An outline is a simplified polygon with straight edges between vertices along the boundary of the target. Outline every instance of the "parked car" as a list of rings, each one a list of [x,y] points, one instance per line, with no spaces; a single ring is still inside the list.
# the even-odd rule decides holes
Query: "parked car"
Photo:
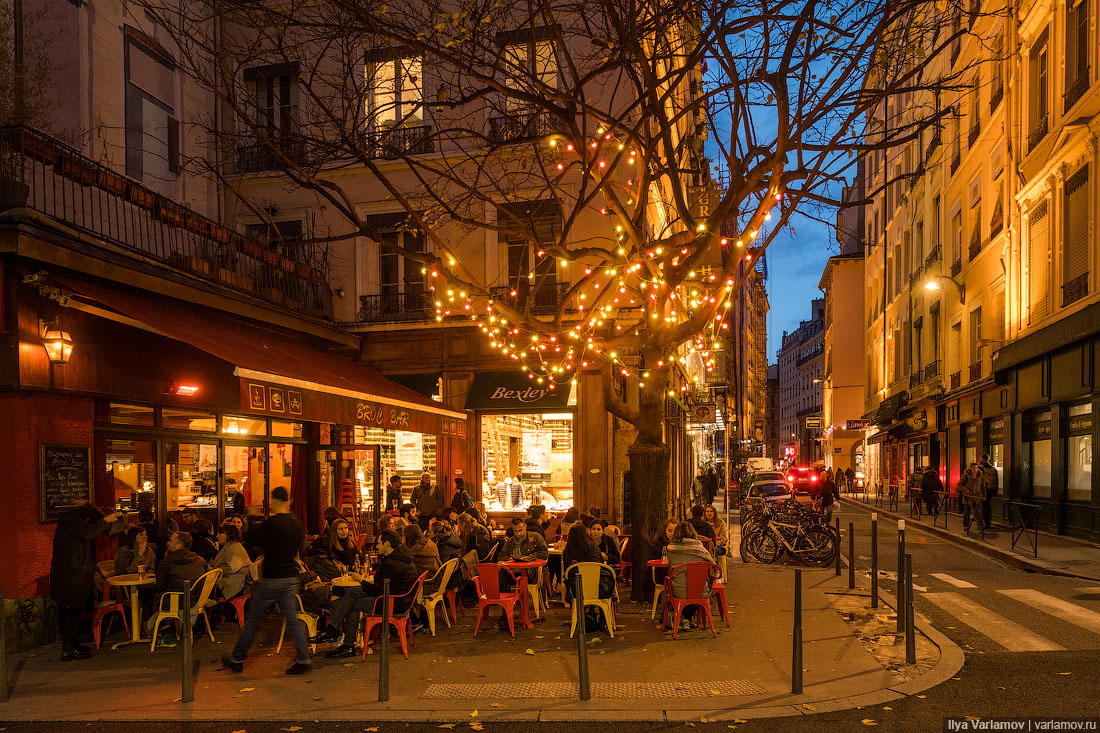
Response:
[[[766,471],[760,471],[753,473],[750,477],[748,482],[749,484],[766,481],[786,481],[786,476],[782,471],[774,470],[768,470]]]
[[[744,504],[749,504],[754,500],[762,499],[768,502],[773,502],[784,501],[791,498],[791,490],[785,480],[765,480],[761,481],[754,481],[749,487],[745,495]]]
[[[820,480],[821,480],[816,470],[810,467],[800,466],[802,467],[792,467],[787,470],[786,476],[786,480],[795,495],[801,494],[816,495]]]

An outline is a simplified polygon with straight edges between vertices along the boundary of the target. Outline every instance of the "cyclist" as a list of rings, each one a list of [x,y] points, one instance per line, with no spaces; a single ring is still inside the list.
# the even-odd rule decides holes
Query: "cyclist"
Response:
[[[981,529],[983,520],[981,512],[981,507],[986,497],[983,478],[981,470],[977,463],[971,463],[964,473],[959,485],[959,490],[963,506],[963,518],[964,530],[968,532],[973,522],[977,520],[979,529]]]

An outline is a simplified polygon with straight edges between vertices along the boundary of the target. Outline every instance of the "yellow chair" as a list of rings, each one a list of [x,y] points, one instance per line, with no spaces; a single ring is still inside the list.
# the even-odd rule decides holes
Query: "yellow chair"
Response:
[[[416,603],[423,605],[427,613],[430,632],[434,638],[436,631],[435,610],[438,605],[446,601],[446,593],[451,577],[457,569],[460,559],[454,558],[441,566],[434,575],[421,584]],[[424,584],[433,582],[439,578],[439,587],[432,595],[425,596],[423,590]],[[449,629],[451,624],[447,609],[445,604],[444,609],[444,619]]]
[[[535,618],[541,618],[543,609],[549,610],[548,600],[545,595],[545,577],[546,569],[545,565],[537,568],[536,581],[528,583],[528,591],[533,607]]]
[[[308,639],[314,637],[317,633],[317,627],[319,616],[315,616],[306,612],[300,595],[295,594],[299,609],[296,617],[306,625]],[[286,629],[286,619],[284,615],[276,651],[276,655],[280,653]],[[310,646],[312,654],[316,652],[316,645],[311,642]]]
[[[223,572],[219,569],[213,569],[199,577],[192,586],[200,588],[200,593],[197,601],[189,610],[188,618],[186,621],[181,613],[182,592],[174,591],[165,593],[161,596],[159,609],[152,622],[152,636],[150,648],[154,652],[156,648],[158,626],[165,620],[170,620],[185,624],[194,625],[200,615],[206,622],[206,627],[210,640],[214,641],[210,622],[206,612],[205,607]],[[180,633],[185,633],[189,630],[189,626],[184,626]]]
[[[580,562],[570,566],[562,576],[566,579],[570,578],[570,571],[576,568],[576,572],[581,575],[585,607],[594,606],[603,610],[610,636],[614,639],[614,630],[616,623],[615,607],[618,601],[617,588],[613,588],[613,597],[607,599],[599,598],[599,589],[601,570],[606,569],[614,579],[616,571],[605,563],[587,562]],[[570,638],[574,635],[579,616],[583,611],[575,601],[572,605]]]
[[[652,579],[654,584],[654,590],[651,614],[651,619],[655,619],[656,613],[660,599],[664,593],[664,584],[656,582],[656,567],[650,566]]]

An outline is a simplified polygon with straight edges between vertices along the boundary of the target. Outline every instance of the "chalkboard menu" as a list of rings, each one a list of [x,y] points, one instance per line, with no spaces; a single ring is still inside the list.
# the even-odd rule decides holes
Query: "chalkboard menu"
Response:
[[[40,522],[48,522],[55,521],[78,501],[92,499],[91,468],[91,452],[89,446],[52,444],[39,444],[39,470]]]

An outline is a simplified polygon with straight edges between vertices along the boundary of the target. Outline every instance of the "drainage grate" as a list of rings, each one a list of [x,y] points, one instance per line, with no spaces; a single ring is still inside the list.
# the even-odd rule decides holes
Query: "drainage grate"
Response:
[[[736,696],[764,694],[765,690],[754,683],[742,680],[727,680],[701,683],[683,682],[668,682],[592,683],[591,688],[592,697],[610,699],[640,699]],[[578,684],[562,682],[533,682],[528,683],[470,684],[432,684],[420,697],[435,699],[511,699],[534,698],[576,698],[579,694]]]

